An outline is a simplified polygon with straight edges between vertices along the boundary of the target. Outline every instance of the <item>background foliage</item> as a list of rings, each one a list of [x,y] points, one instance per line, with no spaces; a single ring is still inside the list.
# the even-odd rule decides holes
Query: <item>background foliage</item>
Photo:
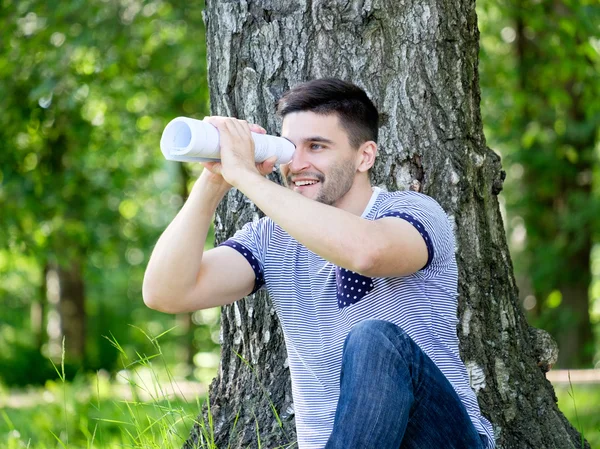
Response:
[[[503,156],[503,166],[508,174],[502,196],[511,251],[524,308],[532,325],[549,330],[560,345],[559,367],[590,367],[598,362],[598,325],[600,321],[600,254],[598,250],[600,215],[599,172],[600,76],[600,6],[597,1],[484,0],[477,5],[481,35],[480,76],[483,121],[488,144]]]
[[[122,352],[143,356],[155,352],[150,336],[161,335],[163,364],[156,370],[207,383],[214,374],[218,359],[218,310],[209,310],[173,317],[146,309],[141,299],[143,272],[156,239],[179,210],[201,167],[164,161],[157,144],[166,123],[180,114],[200,118],[208,113],[203,4],[178,0],[0,0],[0,304],[0,395],[11,395],[16,387],[44,385],[41,395],[56,390],[57,373],[49,360],[60,360],[62,339],[66,337],[65,378],[87,379],[95,372],[118,384]],[[507,178],[501,200],[524,309],[533,325],[549,330],[562,346],[559,367],[600,367],[600,301],[599,190],[600,56],[600,8],[596,0],[481,0],[477,5],[481,38],[480,78],[484,127],[489,146],[502,155]],[[14,439],[15,424],[4,418],[0,433]],[[27,413],[13,409],[13,421],[25,422]],[[81,413],[76,399],[69,410],[92,419],[87,409]],[[43,420],[53,423],[51,406]],[[73,428],[91,428],[79,422]]]
[[[203,116],[208,111],[202,5],[180,1],[69,1],[3,1],[0,15],[0,108],[0,208],[2,216],[0,231],[0,295],[4,306],[0,311],[0,377],[10,383],[42,382],[54,373],[43,358],[60,354],[60,296],[56,280],[47,277],[51,264],[69,267],[80,263],[85,301],[84,312],[76,318],[86,322],[85,353],[71,370],[115,369],[117,354],[104,337],[112,334],[122,343],[143,349],[144,343],[127,324],[142,324],[155,335],[176,324],[175,318],[147,310],[141,300],[141,284],[144,268],[156,239],[182,204],[187,178],[178,165],[163,160],[157,145],[166,122],[178,115]],[[196,352],[214,350],[216,313],[196,313],[193,334]],[[181,354],[186,341],[180,325],[172,334],[171,362],[188,362]],[[34,363],[40,370],[26,369]]]

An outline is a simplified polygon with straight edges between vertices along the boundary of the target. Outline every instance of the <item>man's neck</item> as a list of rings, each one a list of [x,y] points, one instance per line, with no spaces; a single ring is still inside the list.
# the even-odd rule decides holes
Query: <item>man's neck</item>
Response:
[[[371,184],[368,179],[361,180],[357,179],[350,190],[333,205],[336,207],[356,215],[360,216],[362,215],[372,196],[373,192]]]

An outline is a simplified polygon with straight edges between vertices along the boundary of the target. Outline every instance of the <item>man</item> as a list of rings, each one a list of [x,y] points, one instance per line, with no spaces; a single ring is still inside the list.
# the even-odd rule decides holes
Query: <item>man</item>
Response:
[[[370,186],[369,173],[377,153],[378,112],[363,90],[337,79],[323,79],[301,84],[285,93],[278,103],[278,113],[283,119],[282,134],[297,146],[291,162],[280,167],[286,188],[263,177],[273,168],[273,159],[256,166],[250,131],[266,132],[261,128],[233,118],[207,117],[220,131],[221,163],[208,163],[183,208],[160,238],[149,261],[142,292],[148,306],[173,314],[231,303],[266,286],[282,324],[289,358],[299,449],[494,448],[492,425],[482,416],[457,349],[457,271],[452,228],[442,208],[430,197],[411,191],[389,192]],[[232,186],[250,198],[267,216],[245,226],[220,246],[202,253],[210,222],[220,200]]]

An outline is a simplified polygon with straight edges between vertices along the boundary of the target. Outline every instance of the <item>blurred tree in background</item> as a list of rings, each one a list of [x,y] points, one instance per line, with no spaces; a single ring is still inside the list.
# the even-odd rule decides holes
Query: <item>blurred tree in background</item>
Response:
[[[188,189],[190,167],[163,160],[158,144],[162,130],[169,120],[180,115],[203,117],[208,109],[202,3],[173,0],[138,1],[134,0],[74,1],[2,0],[0,10],[0,182],[0,277],[0,296],[3,306],[0,312],[0,377],[18,384],[41,381],[53,373],[44,356],[60,357],[62,341],[65,337],[67,366],[89,369],[114,368],[117,352],[104,337],[112,334],[118,341],[144,346],[127,325],[138,324],[157,334],[176,324],[172,318],[146,309],[141,299],[142,277],[151,248],[182,203]],[[172,361],[190,362],[194,332],[189,315],[177,318],[180,325],[173,333]],[[197,328],[206,350],[214,350],[208,324]],[[214,324],[216,314],[197,314],[197,322]]]
[[[596,360],[593,327],[600,322],[600,261],[593,251],[599,240],[600,209],[599,188],[600,63],[600,6],[596,0],[482,0],[478,6],[482,46],[480,72],[485,133],[490,145],[504,156],[503,165],[507,172],[505,197],[511,246],[524,307],[532,324],[550,331],[559,344],[559,366],[564,367],[589,367]]]

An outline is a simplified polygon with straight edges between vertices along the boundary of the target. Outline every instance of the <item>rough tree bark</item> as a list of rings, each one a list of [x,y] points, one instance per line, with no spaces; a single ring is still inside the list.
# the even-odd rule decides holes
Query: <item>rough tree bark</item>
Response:
[[[268,0],[214,1],[207,1],[206,15],[211,114],[240,117],[263,125],[273,134],[281,127],[274,115],[274,103],[285,90],[301,81],[330,75],[352,81],[364,88],[382,113],[378,158],[372,174],[373,184],[392,190],[413,188],[435,197],[445,209],[455,225],[460,276],[459,333],[462,353],[484,414],[494,425],[499,449],[580,447],[580,436],[559,411],[551,384],[545,378],[543,370],[556,356],[556,349],[545,333],[530,329],[521,312],[497,197],[504,182],[499,157],[486,146],[479,109],[478,62],[478,33],[474,2],[442,0],[405,1],[389,0]],[[215,421],[216,447],[255,447],[258,433],[263,447],[271,448],[294,440],[293,407],[283,337],[267,295],[260,293],[222,309],[222,358],[218,376],[211,385],[210,404]],[[247,221],[258,219],[262,214],[239,192],[231,191],[216,213],[216,243],[229,237]],[[200,432],[196,426],[185,447],[194,447]],[[280,427],[270,404],[282,420]]]

